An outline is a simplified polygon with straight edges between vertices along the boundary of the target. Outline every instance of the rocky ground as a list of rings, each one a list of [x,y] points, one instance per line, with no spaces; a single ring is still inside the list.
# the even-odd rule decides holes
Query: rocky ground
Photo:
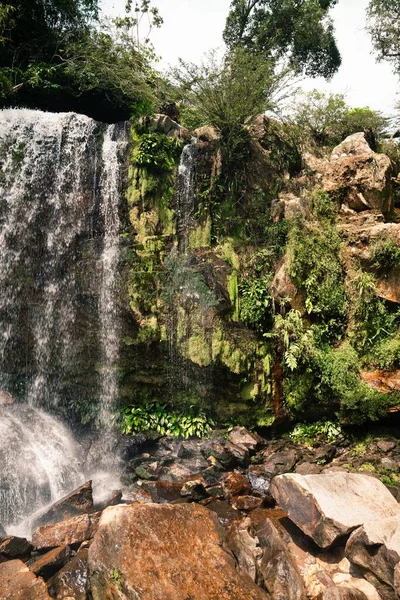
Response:
[[[200,441],[183,441],[161,438],[150,441],[138,435],[126,449],[124,481],[126,492],[114,491],[103,505],[93,504],[91,481],[53,505],[35,521],[31,540],[9,536],[0,531],[0,600],[206,600],[397,600],[400,596],[400,510],[397,484],[400,459],[400,444],[394,436],[369,437],[361,442],[351,442],[343,438],[333,444],[319,442],[306,446],[284,439],[268,441],[237,426],[227,435]]]

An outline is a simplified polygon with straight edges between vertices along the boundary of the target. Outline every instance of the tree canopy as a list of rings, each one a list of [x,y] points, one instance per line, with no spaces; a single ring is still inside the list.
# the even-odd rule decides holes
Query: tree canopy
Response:
[[[158,27],[163,23],[157,9],[147,0],[127,3],[127,12],[124,19],[100,22],[98,18],[98,0],[10,0],[0,8],[0,101],[4,104],[32,106],[50,110],[73,110],[85,113],[100,120],[111,121],[129,118],[132,114],[154,110],[156,102],[155,89],[157,76],[149,64],[154,57],[149,44],[148,35],[142,40],[139,36],[140,23],[146,17],[151,27]]]
[[[378,60],[387,60],[391,62],[397,72],[400,72],[400,0],[370,0],[367,11],[367,29],[371,35],[374,49],[377,55]]]
[[[232,0],[231,5],[224,32],[224,39],[229,49],[241,45],[254,52],[261,53],[267,58],[278,59],[287,56],[291,64],[299,71],[304,71],[307,75],[316,76],[320,75],[329,78],[336,72],[341,63],[341,57],[335,41],[333,24],[329,16],[329,10],[336,4],[338,0]]]

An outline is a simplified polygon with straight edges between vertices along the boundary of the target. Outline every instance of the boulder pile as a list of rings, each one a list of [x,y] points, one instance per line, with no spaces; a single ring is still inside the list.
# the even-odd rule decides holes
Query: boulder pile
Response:
[[[288,440],[268,441],[237,426],[227,438],[217,437],[203,441],[182,441],[163,438],[137,449],[139,454],[129,458],[125,475],[125,493],[111,490],[109,499],[100,506],[93,503],[91,483],[87,482],[38,516],[30,540],[0,532],[0,600],[198,600],[398,600],[400,596],[400,506],[396,497],[398,488],[386,485],[378,478],[378,465],[399,469],[400,449],[396,439],[372,439],[359,459],[349,444],[301,446]],[[356,473],[357,461],[376,466],[376,472],[362,470]]]

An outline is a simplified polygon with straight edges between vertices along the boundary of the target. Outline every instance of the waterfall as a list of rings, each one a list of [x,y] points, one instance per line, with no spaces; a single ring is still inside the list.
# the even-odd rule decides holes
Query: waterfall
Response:
[[[188,143],[183,149],[178,172],[177,191],[177,231],[179,243],[179,249],[182,253],[186,253],[189,243],[189,235],[196,208],[195,171],[196,158],[198,153],[197,141],[194,137],[189,145]]]
[[[0,406],[0,463],[1,467],[0,488],[0,522],[9,533],[24,535],[29,532],[29,522],[24,522],[24,518],[72,490],[84,481],[84,476],[80,469],[78,448],[67,428],[58,421],[41,410],[22,405],[8,407]]]
[[[119,213],[125,159],[128,146],[128,128],[126,124],[106,126],[83,115],[71,113],[54,114],[22,109],[0,110],[0,390],[10,392],[16,400],[29,406],[15,405],[1,408],[0,451],[0,522],[13,524],[40,506],[69,492],[83,476],[74,463],[70,436],[64,426],[40,408],[67,415],[85,405],[96,408],[96,421],[101,435],[111,426],[114,406],[118,396],[118,369],[120,330],[119,276],[121,223]],[[30,477],[23,470],[23,461],[16,461],[14,475],[9,475],[17,453],[34,465]],[[90,468],[103,470],[110,462],[103,460]]]

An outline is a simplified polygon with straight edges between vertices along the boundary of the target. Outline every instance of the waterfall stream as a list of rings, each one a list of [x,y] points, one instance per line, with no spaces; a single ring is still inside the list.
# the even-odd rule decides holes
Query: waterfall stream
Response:
[[[68,414],[68,406],[76,407],[85,404],[96,407],[98,427],[104,431],[112,423],[113,407],[118,396],[119,322],[119,294],[120,230],[119,205],[124,161],[128,144],[127,126],[122,125],[102,125],[85,116],[72,113],[55,114],[23,109],[0,110],[0,389],[11,393],[16,401],[29,405],[0,406],[1,429],[0,452],[2,459],[0,475],[0,523],[13,524],[33,510],[68,493],[83,476],[78,466],[71,435],[63,425],[42,409]],[[23,457],[33,457],[32,472],[27,476],[23,469]]]
[[[177,186],[177,231],[179,243],[179,249],[183,254],[187,251],[189,244],[189,235],[195,211],[195,169],[196,157],[198,153],[197,145],[197,141],[194,137],[189,145],[188,143],[183,149],[179,166]]]

